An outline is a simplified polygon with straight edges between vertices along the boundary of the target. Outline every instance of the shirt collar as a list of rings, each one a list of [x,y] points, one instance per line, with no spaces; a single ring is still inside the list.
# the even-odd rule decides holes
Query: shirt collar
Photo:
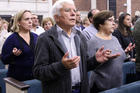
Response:
[[[60,26],[56,25],[57,29],[57,32],[60,33],[65,33],[66,34],[65,30],[64,32],[63,30]],[[72,28],[72,33],[75,34],[76,34],[77,31],[76,30]]]

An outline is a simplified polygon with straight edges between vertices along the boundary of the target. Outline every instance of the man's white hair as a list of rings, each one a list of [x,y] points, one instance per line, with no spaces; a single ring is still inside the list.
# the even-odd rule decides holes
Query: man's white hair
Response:
[[[73,4],[74,6],[74,1],[72,0],[59,0],[57,1],[56,1],[52,8],[52,14],[53,18],[55,15],[59,15],[60,17],[60,10],[63,6],[64,3]]]

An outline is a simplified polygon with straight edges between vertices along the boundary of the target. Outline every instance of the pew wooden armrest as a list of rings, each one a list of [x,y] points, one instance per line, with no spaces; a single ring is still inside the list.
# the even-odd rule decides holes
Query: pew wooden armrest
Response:
[[[15,78],[7,77],[5,78],[4,78],[6,85],[6,93],[27,93],[27,91],[30,86],[31,85],[24,84],[24,83],[14,79]]]

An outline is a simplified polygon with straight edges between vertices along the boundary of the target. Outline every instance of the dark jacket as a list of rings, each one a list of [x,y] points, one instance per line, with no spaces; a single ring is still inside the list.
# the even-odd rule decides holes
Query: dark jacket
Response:
[[[130,43],[134,43],[134,39],[133,38],[131,34],[131,36],[129,35],[130,36],[125,36],[121,34],[121,33],[118,29],[113,32],[113,36],[115,36],[119,41],[119,42],[124,50],[126,49],[129,44]]]
[[[136,49],[136,71],[140,72],[140,20],[139,18],[136,22],[135,26],[134,27],[133,38],[134,36],[135,43],[136,47],[135,45]]]
[[[35,50],[35,64],[33,70],[35,77],[42,81],[43,93],[71,93],[71,77],[70,70],[66,69],[62,63],[61,60],[65,53],[63,47],[63,45],[59,42],[58,38],[58,34],[56,30],[56,26],[54,26],[48,31],[44,33],[39,36]],[[85,37],[78,31],[77,30],[77,34],[79,37],[80,42],[78,43],[75,39],[77,52],[80,52],[81,59],[80,66],[81,84],[81,93],[89,93],[88,75],[87,71],[93,69],[94,67],[100,63],[97,63],[95,57],[93,57],[89,60],[87,62],[87,53],[86,55],[87,49],[87,45],[85,39]]]
[[[125,36],[121,34],[121,33],[118,29],[116,30],[112,33],[114,37],[115,36],[118,40],[124,51],[126,49],[129,44],[130,43],[134,44],[134,39],[132,35]],[[129,53],[129,55],[132,57],[130,58],[135,58],[135,49],[132,49],[134,50]]]

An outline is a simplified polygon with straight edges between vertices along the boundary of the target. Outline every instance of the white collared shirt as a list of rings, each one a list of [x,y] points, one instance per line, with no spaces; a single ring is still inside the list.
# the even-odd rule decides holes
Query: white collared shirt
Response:
[[[38,26],[37,25],[36,30],[35,32],[34,29],[31,29],[31,33],[32,32],[36,34],[39,35],[44,32],[45,32],[44,28],[40,27],[42,26]]]
[[[57,25],[58,36],[59,34],[62,38],[66,48],[67,48],[67,49],[69,53],[69,58],[71,58],[75,56],[77,56],[77,52],[75,43],[74,38],[74,37],[76,33],[76,31],[72,31],[70,36],[69,37],[65,31],[64,31]],[[72,85],[73,86],[81,81],[80,74],[80,70],[79,65],[78,67],[71,69],[71,73]]]

